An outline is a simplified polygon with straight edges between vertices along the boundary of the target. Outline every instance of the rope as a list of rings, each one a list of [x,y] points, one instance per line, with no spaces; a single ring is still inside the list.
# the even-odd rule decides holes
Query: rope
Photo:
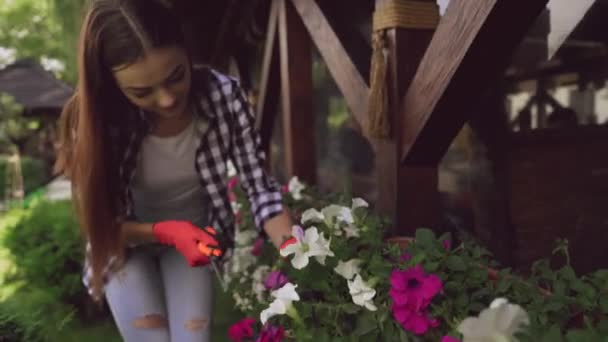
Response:
[[[368,113],[368,132],[371,137],[385,138],[390,136],[390,126],[388,114],[388,95],[386,78],[388,59],[388,52],[386,36],[386,30],[393,28],[416,29],[428,30],[436,28],[440,18],[438,6],[435,2],[404,0],[394,0],[376,10],[373,16],[372,51],[370,74],[370,95]]]

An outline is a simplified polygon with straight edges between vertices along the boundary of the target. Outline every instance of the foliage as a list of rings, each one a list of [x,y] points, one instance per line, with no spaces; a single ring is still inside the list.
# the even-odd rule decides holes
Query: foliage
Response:
[[[84,0],[0,0],[0,38],[0,47],[15,49],[17,59],[26,58],[32,58],[42,62],[49,59],[58,61],[65,65],[65,70],[61,73],[61,68],[57,70],[59,76],[72,83],[76,80],[76,41]]]
[[[296,268],[293,255],[282,257],[267,243],[258,258],[251,256],[256,235],[246,199],[241,190],[236,188],[237,208],[240,221],[234,258],[227,266],[225,278],[238,306],[246,317],[261,318],[262,311],[274,308],[270,303],[277,300],[264,284],[264,277],[272,271],[280,271],[295,285],[300,300],[284,302],[290,308],[284,314],[271,317],[268,324],[285,327],[288,340],[309,341],[439,341],[446,335],[460,336],[459,324],[467,317],[476,316],[496,298],[504,297],[524,308],[530,323],[519,337],[520,341],[604,341],[608,336],[607,323],[603,318],[608,312],[608,302],[604,293],[608,288],[608,271],[604,270],[581,277],[577,276],[569,264],[554,270],[546,259],[536,263],[528,276],[524,278],[509,269],[498,269],[489,252],[466,236],[459,237],[458,245],[453,248],[449,245],[457,241],[448,234],[437,237],[431,230],[420,228],[406,247],[387,243],[384,238],[385,221],[362,206],[355,208],[350,197],[338,194],[320,196],[308,189],[294,197],[292,191],[286,196],[286,203],[307,231],[314,226],[330,243],[331,255],[327,255],[323,264],[311,256],[308,264],[300,269]],[[394,285],[391,280],[393,272],[407,272],[412,270],[419,265],[431,277],[438,277],[442,289],[435,293],[423,311],[429,327],[423,333],[406,330],[406,325],[396,321],[393,310],[395,306]],[[370,307],[356,302],[350,282],[334,270],[339,263],[353,259],[360,260],[358,273],[366,286],[373,291]],[[338,205],[344,218],[329,215],[328,205]],[[559,241],[555,253],[567,254],[567,242]],[[325,213],[324,218],[308,220],[312,213],[309,208],[316,209],[316,213]],[[359,236],[346,237],[347,228],[358,230]],[[345,209],[349,209],[354,219],[349,223]],[[306,245],[303,251],[317,249],[312,245]],[[258,330],[265,328],[258,322]]]
[[[59,340],[58,338],[63,333],[64,329],[74,318],[74,311],[67,306],[61,303],[50,293],[42,289],[29,287],[28,291],[18,292],[0,303],[0,341],[19,342],[23,341],[34,342],[40,342],[52,340]]]
[[[14,267],[7,277],[7,282],[24,283],[28,286],[45,289],[51,296],[65,302],[80,305],[87,297],[86,292],[80,281],[80,272],[82,268],[83,257],[78,226],[72,214],[70,201],[62,201],[52,202],[42,199],[31,205],[31,209],[17,211],[16,218],[13,222],[5,226],[1,243],[9,251],[9,256]]]
[[[27,118],[22,115],[23,107],[15,101],[13,97],[4,93],[0,93],[0,142],[18,144],[29,137],[41,124],[36,120]]]

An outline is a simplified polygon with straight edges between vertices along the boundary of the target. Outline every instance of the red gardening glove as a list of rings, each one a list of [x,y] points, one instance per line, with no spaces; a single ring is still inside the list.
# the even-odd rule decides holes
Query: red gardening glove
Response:
[[[163,221],[153,224],[153,232],[159,242],[165,244],[173,246],[185,257],[190,266],[202,266],[207,265],[210,261],[210,255],[202,252],[200,246],[205,246],[213,248],[219,248],[217,240],[212,236],[216,233],[211,227],[207,230],[203,230],[197,227],[190,222],[186,221]]]

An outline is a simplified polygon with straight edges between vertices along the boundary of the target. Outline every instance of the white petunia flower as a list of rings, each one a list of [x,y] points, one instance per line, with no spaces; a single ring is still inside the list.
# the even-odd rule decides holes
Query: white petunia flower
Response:
[[[300,299],[299,295],[295,290],[297,286],[289,282],[284,285],[284,286],[277,290],[271,292],[271,296],[275,298],[268,308],[264,310],[260,313],[260,319],[263,325],[266,323],[268,319],[276,315],[280,315],[288,313],[288,312],[292,306],[292,301],[299,301]]]
[[[293,176],[290,180],[288,184],[288,190],[292,196],[295,200],[301,200],[302,196],[301,192],[306,188],[299,180],[297,176]]]
[[[235,235],[235,242],[237,246],[248,246],[252,244],[258,235],[258,233],[254,230],[249,229],[251,230],[238,230]]]
[[[361,198],[356,198],[352,199],[352,205],[351,210],[354,210],[361,207],[369,207],[369,205],[366,201]]]
[[[336,273],[337,273],[346,279],[351,280],[354,276],[360,272],[360,264],[363,262],[359,259],[351,259],[350,261],[344,262],[340,260],[337,265],[334,269]]]
[[[469,317],[460,323],[458,330],[463,336],[462,342],[509,342],[516,341],[514,335],[521,330],[524,326],[529,324],[529,318],[525,310],[518,305],[509,303],[507,299],[499,298],[493,301],[489,308],[483,310],[478,317]]]
[[[348,280],[348,286],[353,302],[357,305],[362,306],[366,308],[371,311],[376,311],[377,309],[372,300],[377,292],[365,283],[360,275],[361,274],[357,274],[354,280]]]
[[[228,178],[231,178],[237,175],[237,170],[231,160],[228,160],[226,166],[227,164],[227,174]]]
[[[301,222],[302,224],[306,224],[307,222],[320,223],[324,221],[324,215],[320,212],[313,208],[309,208],[311,209],[308,209],[302,213]]]
[[[280,251],[281,256],[286,257],[292,254],[295,254],[291,262],[294,268],[298,269],[302,269],[308,265],[310,257],[316,257],[319,263],[324,264],[325,256],[335,256],[329,247],[331,242],[325,239],[322,234],[319,233],[316,227],[311,227],[304,231],[300,226],[292,226],[292,234],[295,238],[296,242],[283,247]]]
[[[244,247],[240,247],[234,248],[234,252],[233,256],[230,261],[230,272],[234,275],[242,272],[246,272],[248,268],[256,262],[256,259],[252,257],[251,252],[254,246],[248,246]]]
[[[271,270],[270,266],[266,265],[261,265],[256,268],[252,274],[252,292],[256,294],[256,299],[260,302],[264,300],[266,289],[264,285],[264,280]]]
[[[243,205],[236,201],[232,201],[231,204],[231,208],[234,215],[237,215],[240,211]]]
[[[327,206],[320,211],[313,208],[304,211],[302,215],[301,222],[303,225],[310,222],[315,223],[325,223],[325,225],[331,229],[333,235],[337,236],[341,236],[345,233],[347,238],[360,236],[360,229],[355,224],[355,219],[352,212],[358,208],[369,206],[367,202],[360,198],[352,198],[352,204],[351,208],[333,204]]]
[[[233,292],[233,298],[237,307],[242,310],[250,310],[254,307],[253,306],[250,299],[241,297],[239,293],[235,292],[234,294]]]
[[[347,239],[348,238],[355,237],[359,237],[360,235],[360,230],[357,226],[353,225],[350,225],[343,228],[343,229],[346,234]]]

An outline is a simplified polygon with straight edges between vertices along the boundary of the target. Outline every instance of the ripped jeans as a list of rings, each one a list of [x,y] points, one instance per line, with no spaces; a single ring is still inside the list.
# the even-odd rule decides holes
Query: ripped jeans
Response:
[[[117,326],[125,342],[207,342],[211,340],[210,330],[213,293],[212,268],[208,266],[204,267],[190,267],[182,255],[173,248],[154,244],[140,246],[132,250],[123,268],[114,274],[107,284],[105,290],[106,298]]]

